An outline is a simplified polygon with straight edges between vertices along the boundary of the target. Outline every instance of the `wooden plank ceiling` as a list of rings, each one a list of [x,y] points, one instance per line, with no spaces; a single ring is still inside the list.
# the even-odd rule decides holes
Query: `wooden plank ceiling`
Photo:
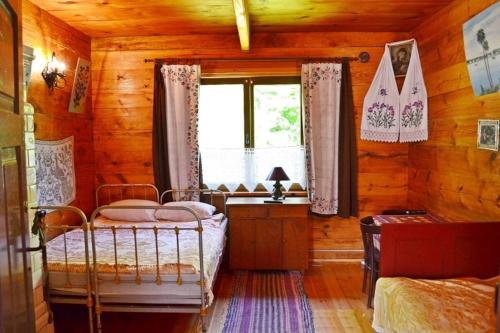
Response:
[[[37,0],[32,2],[91,37],[128,36],[173,35],[219,33],[237,33],[233,4],[231,0]],[[280,0],[248,0],[251,31],[256,32],[294,32],[317,31],[359,31],[363,32],[388,31],[410,31],[422,22],[424,18],[451,2],[451,0]]]

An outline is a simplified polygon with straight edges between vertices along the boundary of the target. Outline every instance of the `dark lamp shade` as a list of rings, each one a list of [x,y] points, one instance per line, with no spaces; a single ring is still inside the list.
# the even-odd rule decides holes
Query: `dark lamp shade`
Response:
[[[285,181],[290,180],[286,173],[285,172],[282,167],[274,167],[273,169],[267,177],[266,180],[271,181]]]

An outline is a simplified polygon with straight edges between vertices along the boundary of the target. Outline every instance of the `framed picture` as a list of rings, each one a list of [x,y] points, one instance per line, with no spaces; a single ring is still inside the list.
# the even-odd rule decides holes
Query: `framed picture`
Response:
[[[390,56],[391,54],[391,60],[395,76],[398,77],[405,76],[407,72],[409,65],[412,50],[413,42],[411,42],[389,46]]]
[[[478,120],[478,131],[477,140],[478,148],[492,150],[497,151],[499,146],[499,134],[500,120]]]
[[[83,112],[85,104],[87,92],[90,80],[90,61],[80,58],[79,57],[77,64],[75,75],[69,107],[69,112],[79,113]]]
[[[475,95],[478,96],[495,93],[500,90],[500,1],[492,5],[463,24],[463,33],[466,62],[472,87]]]

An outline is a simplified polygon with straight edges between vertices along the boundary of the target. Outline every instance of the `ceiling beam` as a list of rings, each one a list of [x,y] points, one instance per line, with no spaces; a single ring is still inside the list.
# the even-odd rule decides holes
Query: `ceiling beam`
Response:
[[[235,13],[236,23],[238,31],[240,42],[242,52],[243,51],[249,51],[250,47],[250,34],[249,17],[248,4],[247,0],[233,0],[233,5]]]

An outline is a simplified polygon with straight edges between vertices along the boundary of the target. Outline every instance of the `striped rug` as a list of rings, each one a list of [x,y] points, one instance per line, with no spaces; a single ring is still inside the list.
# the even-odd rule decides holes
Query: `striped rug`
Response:
[[[222,333],[314,333],[314,326],[312,312],[307,296],[304,291],[302,274],[298,272],[263,272],[241,271],[237,275],[231,299],[228,308]]]

